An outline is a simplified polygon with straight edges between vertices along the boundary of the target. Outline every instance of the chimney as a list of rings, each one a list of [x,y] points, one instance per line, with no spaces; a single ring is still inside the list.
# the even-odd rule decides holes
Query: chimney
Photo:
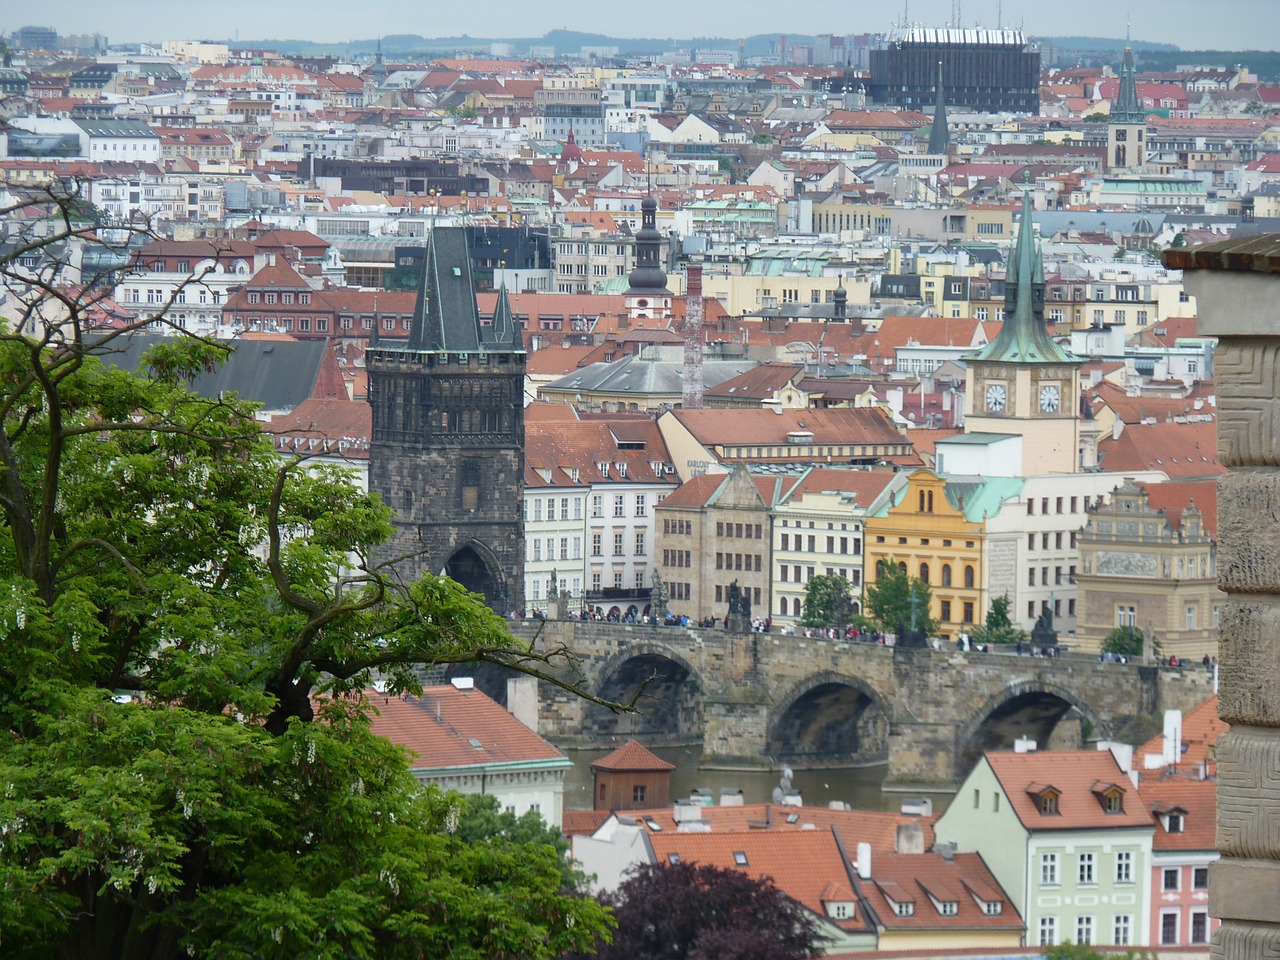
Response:
[[[907,822],[898,825],[895,837],[895,853],[902,854],[924,854],[924,831],[918,822]]]
[[[1027,753],[1036,752],[1037,746],[1037,742],[1032,738],[1021,737],[1015,740],[1014,747],[1015,753]]]
[[[1182,721],[1182,711],[1174,709],[1164,711],[1163,749],[1162,756],[1166,765],[1175,765],[1181,760]]]
[[[944,861],[953,861],[956,853],[956,845],[953,841],[936,844],[936,850]]]
[[[871,880],[871,847],[869,843],[861,842],[857,846],[857,859],[855,864],[859,878],[863,880]]]

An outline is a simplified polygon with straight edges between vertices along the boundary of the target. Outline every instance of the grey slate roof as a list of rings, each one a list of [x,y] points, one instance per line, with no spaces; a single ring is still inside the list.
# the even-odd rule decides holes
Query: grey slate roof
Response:
[[[222,342],[232,350],[226,362],[211,372],[203,374],[194,381],[191,388],[200,396],[212,398],[234,393],[244,399],[261,404],[268,412],[292,409],[310,396],[323,363],[328,341],[235,340]],[[171,342],[172,338],[136,334],[116,339],[101,359],[109,365],[132,371],[138,371],[144,351],[155,343]]]
[[[458,227],[438,227],[431,232],[418,289],[418,299],[408,346],[410,350],[472,352],[481,350],[481,332],[465,229]]]
[[[652,360],[633,355],[612,362],[591,364],[553,382],[540,389],[567,392],[632,393],[638,395],[680,395],[682,391],[682,376],[683,362]],[[706,388],[710,388],[759,365],[755,360],[704,360],[703,375]]]

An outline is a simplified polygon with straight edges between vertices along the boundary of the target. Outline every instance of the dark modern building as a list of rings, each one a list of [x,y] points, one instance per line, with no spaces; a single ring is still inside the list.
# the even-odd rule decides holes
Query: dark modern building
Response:
[[[406,579],[441,571],[484,597],[499,613],[523,609],[523,386],[527,354],[504,291],[500,294],[492,323],[481,323],[475,297],[471,255],[463,228],[439,228],[432,232],[423,266],[412,328],[407,342],[371,341],[366,356],[373,421],[368,485],[396,510],[393,537],[386,554],[400,559],[396,567]]]
[[[303,165],[310,164],[310,178],[339,178],[343,190],[366,190],[390,194],[427,194],[432,191],[444,196],[460,196],[464,190],[469,195],[488,195],[489,183],[487,178],[463,172],[457,162],[424,158],[392,160],[326,157],[309,157]]]
[[[983,112],[1036,114],[1039,110],[1038,87],[1040,68],[1039,50],[1029,49],[1023,32],[1015,30],[937,29],[915,27],[890,35],[882,48],[870,52],[871,80],[867,90],[872,100],[919,111],[935,103],[941,62],[946,106]]]

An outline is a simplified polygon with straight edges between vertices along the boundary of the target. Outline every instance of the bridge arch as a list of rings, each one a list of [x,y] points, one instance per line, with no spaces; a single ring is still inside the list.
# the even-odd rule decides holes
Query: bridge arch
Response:
[[[1110,735],[1108,726],[1088,704],[1067,687],[1043,677],[1033,677],[1015,681],[988,698],[975,712],[972,719],[957,731],[956,752],[959,763],[957,770],[958,778],[967,775],[983,752],[990,750],[1012,749],[1016,738],[1025,736],[1035,740],[1039,750],[1047,749],[1055,729],[1073,711],[1090,724],[1095,732],[1104,738]]]
[[[621,714],[597,705],[591,705],[584,714],[584,734],[598,738],[622,736],[639,736],[651,741],[680,741],[703,739],[702,696],[706,688],[699,669],[682,654],[659,642],[643,641],[629,644],[603,661],[596,670],[595,691],[601,698],[615,702],[628,703],[639,694],[636,713]]]
[[[779,699],[771,712],[766,735],[766,753],[775,760],[797,763],[877,763],[887,759],[889,720],[888,699],[861,677],[827,671],[806,678],[793,686]]]

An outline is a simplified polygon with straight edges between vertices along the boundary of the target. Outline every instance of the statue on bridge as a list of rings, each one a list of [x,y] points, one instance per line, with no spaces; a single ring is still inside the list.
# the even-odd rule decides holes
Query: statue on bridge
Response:
[[[739,586],[736,579],[730,584],[728,599],[728,612],[725,618],[725,632],[749,632],[751,622],[751,606],[750,599]]]
[[[929,646],[928,638],[925,630],[918,627],[918,623],[922,600],[918,595],[913,584],[909,598],[910,610],[911,615],[909,625],[899,619],[897,646],[912,648],[925,648]]]
[[[1043,608],[1031,632],[1031,641],[1034,648],[1047,649],[1056,648],[1058,641],[1058,635],[1054,627],[1052,609],[1046,604]]]
[[[650,613],[651,623],[656,625],[664,622],[668,611],[669,592],[659,571],[656,567],[652,572],[652,587],[650,597]]]

